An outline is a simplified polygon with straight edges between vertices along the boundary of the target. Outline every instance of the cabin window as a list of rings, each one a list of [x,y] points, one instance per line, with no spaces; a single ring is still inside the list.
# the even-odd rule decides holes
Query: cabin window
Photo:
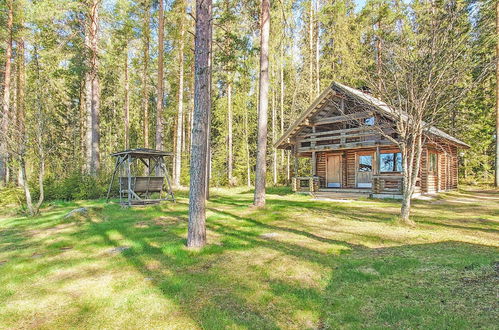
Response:
[[[370,155],[360,155],[358,159],[358,172],[372,172],[372,156]]]
[[[428,171],[431,172],[437,172],[437,154],[435,153],[430,153],[429,158],[429,164]]]
[[[374,126],[375,121],[375,117],[370,117],[365,119],[364,120],[364,125],[369,126]]]
[[[401,172],[402,170],[402,156],[400,152],[396,152],[398,153],[384,153],[380,154],[380,172]]]

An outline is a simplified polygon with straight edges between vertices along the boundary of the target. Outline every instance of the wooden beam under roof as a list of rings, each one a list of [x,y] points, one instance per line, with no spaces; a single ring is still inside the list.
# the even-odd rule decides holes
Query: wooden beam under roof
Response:
[[[336,123],[346,121],[351,121],[360,119],[364,118],[368,118],[373,116],[372,112],[364,111],[362,112],[361,112],[345,115],[336,116],[332,117],[328,117],[316,120],[313,123],[316,125],[322,125]]]

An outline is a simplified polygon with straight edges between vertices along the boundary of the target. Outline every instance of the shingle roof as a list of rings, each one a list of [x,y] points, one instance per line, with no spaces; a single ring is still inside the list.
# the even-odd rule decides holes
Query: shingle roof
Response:
[[[317,107],[323,100],[325,98],[331,95],[331,91],[338,91],[369,105],[373,106],[377,110],[384,115],[390,117],[402,115],[405,121],[408,117],[407,114],[398,112],[386,104],[386,103],[371,95],[337,82],[334,82],[313,102],[309,108],[308,107],[273,146],[279,147],[282,143],[292,135],[296,133],[299,124],[313,114]],[[431,126],[427,129],[427,133],[437,136],[464,147],[469,148],[470,146],[464,142],[452,136],[433,126]]]

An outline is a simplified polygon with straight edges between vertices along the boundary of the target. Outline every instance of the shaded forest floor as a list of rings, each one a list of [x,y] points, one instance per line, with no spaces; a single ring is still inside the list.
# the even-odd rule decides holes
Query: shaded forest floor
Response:
[[[499,284],[499,192],[466,190],[445,194],[432,201],[415,201],[414,218],[418,223],[417,228],[398,227],[394,223],[399,205],[397,201],[364,200],[345,202],[314,201],[308,196],[292,194],[285,188],[269,189],[267,208],[260,210],[251,209],[252,191],[240,189],[214,190],[208,206],[208,246],[199,252],[184,248],[187,226],[188,208],[186,191],[178,193],[178,202],[140,208],[128,209],[102,201],[58,202],[47,206],[40,217],[26,218],[7,214],[8,210],[0,210],[0,328],[301,328],[495,328],[499,320],[498,292]],[[66,213],[81,205],[90,209],[89,215],[63,219]]]

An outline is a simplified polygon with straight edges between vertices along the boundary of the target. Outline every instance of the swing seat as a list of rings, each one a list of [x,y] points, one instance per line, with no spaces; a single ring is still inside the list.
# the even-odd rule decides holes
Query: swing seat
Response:
[[[164,177],[160,176],[135,176],[131,178],[131,190],[138,194],[141,193],[157,193],[161,192],[164,182]],[[119,177],[120,189],[122,191],[128,191],[128,177]]]

